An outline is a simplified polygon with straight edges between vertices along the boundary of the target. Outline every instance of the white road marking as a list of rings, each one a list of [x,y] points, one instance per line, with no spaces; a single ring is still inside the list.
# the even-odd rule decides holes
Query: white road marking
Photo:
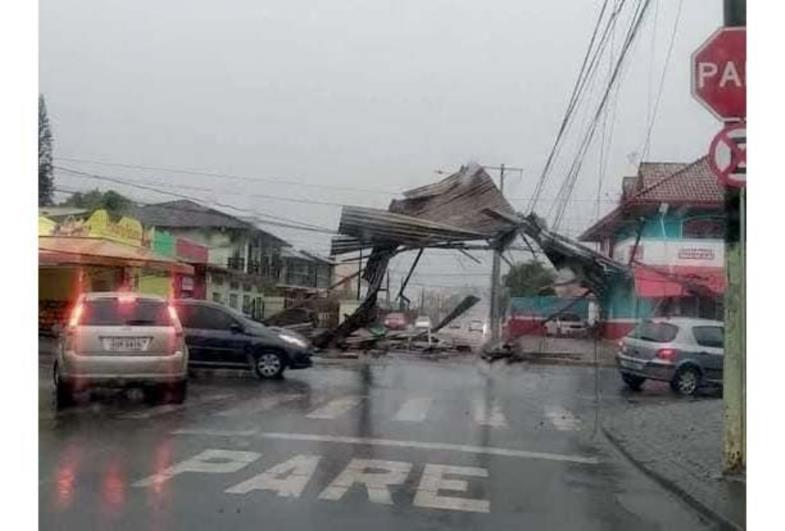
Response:
[[[314,473],[321,458],[319,455],[301,454],[281,463],[258,475],[226,490],[227,493],[245,494],[253,490],[271,490],[277,492],[279,497],[291,497],[298,498],[301,494]]]
[[[340,500],[353,484],[365,484],[370,502],[382,504],[392,505],[393,501],[388,488],[389,485],[399,485],[404,483],[412,467],[411,463],[406,462],[362,459],[352,459],[348,466],[325,488],[318,498],[324,500]],[[368,469],[378,469],[373,472]]]
[[[120,415],[116,418],[125,419],[145,419],[154,417],[185,409],[186,407],[225,399],[234,396],[229,394],[221,394],[219,395],[210,395],[194,399],[183,404],[165,404],[148,408],[144,410]]]
[[[463,480],[443,478],[445,474],[469,476],[487,478],[489,474],[486,468],[442,465],[438,464],[426,464],[413,504],[420,507],[478,512],[486,513],[490,511],[490,501],[486,500],[454,497],[440,495],[439,490],[447,490],[459,492],[466,492],[469,484]]]
[[[433,401],[433,398],[423,397],[418,398],[413,398],[406,400],[398,411],[394,418],[395,421],[417,422],[421,422],[425,420],[429,409]]]
[[[461,445],[457,444],[419,441],[414,441],[374,438],[325,435],[317,434],[269,432],[260,432],[259,436],[265,438],[287,440],[295,440],[317,442],[328,442],[380,446],[456,451],[466,453],[537,459],[597,465],[600,461],[596,458],[573,455],[557,454],[514,449],[482,446]]]
[[[281,404],[301,398],[304,394],[278,394],[280,395],[267,396],[251,400],[240,405],[217,413],[216,415],[229,417],[250,415],[264,411],[270,410]]]
[[[567,410],[560,406],[545,406],[545,414],[548,419],[555,428],[560,431],[575,431],[580,429],[580,420]]]
[[[167,468],[161,472],[135,482],[132,486],[139,487],[144,487],[162,483],[181,473],[188,472],[213,473],[230,473],[238,471],[259,458],[262,454],[253,452],[218,449],[207,449],[199,454]]]
[[[482,426],[487,426],[497,428],[504,428],[508,427],[506,418],[502,411],[500,404],[494,400],[491,403],[489,409],[487,401],[480,399],[475,399],[473,402],[474,414],[474,419],[476,423]]]
[[[348,396],[332,400],[326,404],[318,408],[307,415],[307,418],[316,419],[334,419],[346,413],[358,405],[362,401],[364,397],[360,396]]]
[[[252,436],[258,433],[258,429],[236,430],[224,430],[218,429],[198,428],[190,429],[186,428],[173,431],[171,433],[175,435],[199,435],[216,436],[239,437],[247,437]]]

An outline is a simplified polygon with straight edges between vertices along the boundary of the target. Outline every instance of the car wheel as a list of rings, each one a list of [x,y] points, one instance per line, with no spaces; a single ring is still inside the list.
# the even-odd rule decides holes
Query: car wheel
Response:
[[[629,388],[634,391],[640,391],[641,388],[646,379],[642,377],[629,374],[622,373],[622,379]]]
[[[162,387],[156,386],[148,387],[143,389],[144,398],[144,402],[150,405],[156,405],[160,403],[162,399],[163,391]]]
[[[685,367],[678,371],[671,382],[671,387],[674,392],[684,396],[691,396],[695,394],[699,388],[701,376],[697,369],[690,367]]]
[[[74,403],[74,392],[71,386],[63,382],[60,378],[57,366],[55,364],[53,375],[55,386],[55,405],[58,410],[72,406]]]
[[[266,351],[268,352],[263,352],[256,356],[254,366],[256,374],[263,379],[267,379],[280,378],[284,372],[285,366],[284,359],[282,355],[276,352]]]
[[[175,404],[180,404],[184,403],[187,395],[187,381],[182,381],[172,385],[169,389],[169,402]]]

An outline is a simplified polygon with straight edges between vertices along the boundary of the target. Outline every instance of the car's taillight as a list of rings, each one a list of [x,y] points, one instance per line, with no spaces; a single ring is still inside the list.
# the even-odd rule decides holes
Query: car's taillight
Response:
[[[670,348],[662,348],[657,351],[655,356],[659,359],[666,361],[674,361],[678,355],[678,350]]]
[[[68,328],[71,329],[75,328],[79,323],[84,310],[83,304],[79,303],[74,308],[71,314],[69,321]]]

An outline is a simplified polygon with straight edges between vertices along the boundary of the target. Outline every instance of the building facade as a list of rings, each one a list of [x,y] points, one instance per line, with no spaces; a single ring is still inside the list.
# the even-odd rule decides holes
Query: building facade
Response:
[[[716,181],[704,157],[692,163],[641,163],[637,176],[624,177],[619,204],[609,213],[585,231],[579,239],[585,242],[595,242],[602,253],[632,267],[633,282],[616,284],[600,302],[603,333],[606,338],[618,338],[630,331],[638,320],[652,316],[690,316],[722,319],[722,297],[725,287],[724,254],[725,216],[724,205],[724,191]]]

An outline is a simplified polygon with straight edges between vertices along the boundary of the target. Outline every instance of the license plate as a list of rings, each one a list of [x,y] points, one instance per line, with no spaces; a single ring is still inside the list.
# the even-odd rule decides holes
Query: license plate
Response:
[[[638,362],[631,361],[625,360],[621,360],[620,363],[622,367],[627,368],[638,370],[642,369],[643,365],[642,363]]]
[[[144,351],[147,349],[149,342],[149,338],[143,337],[112,337],[110,338],[104,338],[104,344],[106,349],[110,351],[135,352]]]

